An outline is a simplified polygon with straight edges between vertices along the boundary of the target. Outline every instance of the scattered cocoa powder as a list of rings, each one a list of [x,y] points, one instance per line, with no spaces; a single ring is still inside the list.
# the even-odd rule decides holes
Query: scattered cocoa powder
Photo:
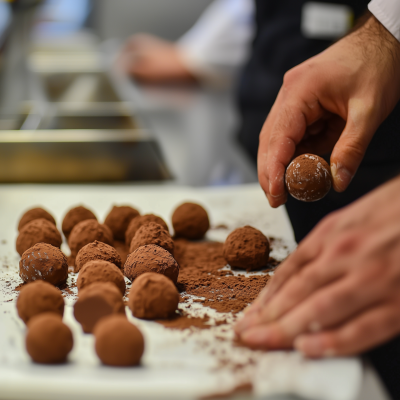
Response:
[[[166,328],[182,330],[191,328],[192,327],[202,329],[208,329],[212,327],[212,325],[208,325],[209,318],[207,316],[203,317],[191,317],[187,315],[183,314],[169,320],[157,320],[156,322],[166,327]]]
[[[232,398],[232,396],[243,394],[251,394],[253,391],[253,387],[252,383],[248,382],[249,383],[245,383],[238,385],[231,390],[224,392],[217,393],[201,397],[200,399],[203,400],[224,399],[228,399]]]
[[[248,304],[255,300],[259,293],[264,288],[270,277],[266,272],[272,267],[268,263],[267,268],[262,275],[254,275],[247,277],[243,275],[234,276],[230,271],[221,270],[226,264],[223,254],[223,244],[216,242],[193,243],[182,239],[177,239],[175,242],[175,255],[180,267],[180,272],[177,286],[179,291],[184,295],[194,295],[198,297],[204,298],[204,300],[200,300],[204,305],[212,308],[219,312],[231,312],[236,313],[243,310]],[[184,296],[185,302],[189,301]]]

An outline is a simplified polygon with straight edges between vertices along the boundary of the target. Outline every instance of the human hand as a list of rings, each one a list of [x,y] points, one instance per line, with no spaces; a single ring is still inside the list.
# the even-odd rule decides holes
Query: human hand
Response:
[[[187,81],[195,81],[195,77],[190,73],[182,59],[178,48],[172,43],[148,34],[136,34],[129,38],[121,50],[117,60],[117,66],[122,70],[139,80],[152,83]]]
[[[325,218],[300,244],[297,250],[280,265],[267,288],[252,305],[235,327],[236,333],[244,343],[252,347],[273,349],[294,347],[309,357],[358,354],[391,338],[400,332],[400,178],[396,178],[349,206]]]
[[[345,191],[363,158],[368,145],[380,123],[389,115],[400,97],[400,44],[374,17],[370,17],[364,25],[318,55],[297,66],[286,73],[282,87],[261,131],[258,155],[258,174],[260,183],[272,207],[277,207],[285,203],[287,194],[284,183],[284,175],[287,166],[295,155],[310,153],[322,155],[332,152],[330,161],[334,188],[337,192]]]

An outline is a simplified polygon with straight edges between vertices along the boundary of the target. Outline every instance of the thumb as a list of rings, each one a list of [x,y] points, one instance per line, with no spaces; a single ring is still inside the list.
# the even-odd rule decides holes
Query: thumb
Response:
[[[374,117],[372,109],[365,106],[362,101],[357,101],[358,104],[354,104],[350,107],[345,128],[335,146],[330,159],[333,182],[334,189],[338,192],[342,192],[347,188],[355,174],[364,156],[368,146],[378,126]]]

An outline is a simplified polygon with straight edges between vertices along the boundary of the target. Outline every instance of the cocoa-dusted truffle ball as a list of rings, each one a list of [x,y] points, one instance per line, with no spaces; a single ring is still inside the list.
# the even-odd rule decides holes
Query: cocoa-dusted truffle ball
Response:
[[[104,317],[111,314],[121,314],[125,315],[125,307],[122,295],[119,289],[112,282],[95,282],[80,291],[78,299],[74,305],[74,315],[76,319],[82,326],[84,333],[91,333],[94,327],[100,318]]]
[[[62,240],[61,235],[57,229],[54,224],[45,219],[35,219],[24,226],[19,233],[16,243],[16,248],[17,252],[21,255],[28,249],[37,243],[47,243],[59,248],[62,244]]]
[[[266,266],[269,259],[270,246],[268,238],[260,231],[250,226],[244,226],[244,227],[236,229],[228,236],[224,244],[223,250],[225,259],[230,266],[241,268],[248,270],[254,270]]]
[[[139,228],[131,242],[129,251],[130,253],[142,246],[149,244],[154,244],[159,246],[170,252],[173,256],[174,252],[174,243],[169,232],[160,225],[156,223],[152,222],[151,223],[144,225]]]
[[[95,343],[95,350],[102,363],[111,366],[131,366],[139,364],[144,351],[144,339],[142,334],[138,328],[127,320],[126,317],[118,315],[113,315],[102,318],[97,324],[94,329]]]
[[[68,241],[71,252],[71,257],[76,257],[77,253],[86,245],[97,240],[112,246],[113,244],[113,236],[111,231],[108,226],[100,224],[95,220],[86,220],[79,223],[73,228]]]
[[[303,154],[292,161],[289,165],[286,171],[285,180],[286,186],[289,193],[298,200],[306,202],[312,202],[322,199],[330,190],[332,183],[332,178],[329,166],[325,160],[317,155],[307,154]]]
[[[121,269],[122,265],[121,257],[118,253],[115,248],[103,243],[97,240],[84,246],[78,253],[76,257],[75,264],[75,272],[79,272],[79,271],[87,262],[95,260],[104,260],[112,263]]]
[[[97,218],[94,213],[90,210],[82,206],[78,206],[69,210],[66,214],[63,220],[62,225],[62,231],[67,239],[68,240],[70,234],[75,225],[82,221],[92,219],[97,221]]]
[[[18,230],[19,232],[22,228],[24,226],[28,223],[34,220],[39,219],[45,219],[52,223],[52,224],[56,226],[56,222],[53,216],[47,211],[42,208],[38,207],[39,208],[34,208],[27,211],[23,214],[19,222],[18,226]]]
[[[155,273],[144,273],[137,278],[133,283],[130,291],[128,305],[135,317],[139,318],[152,320],[157,319],[165,319],[174,316],[179,302],[179,293],[172,281],[163,275]]]
[[[62,322],[62,318],[59,314],[53,313],[43,313],[31,318],[28,324],[28,330],[26,338],[26,349],[33,361],[37,363],[50,364],[62,363],[66,361],[67,356],[72,349],[73,345],[73,336],[69,327]]]
[[[126,277],[132,281],[134,281],[137,277],[146,272],[153,272],[161,274],[171,279],[174,284],[176,284],[179,273],[179,265],[170,253],[166,250],[156,245],[151,244],[140,247],[128,256],[127,260],[124,266],[124,273]]]
[[[53,312],[63,316],[64,310],[64,300],[60,291],[52,285],[42,280],[38,280],[27,284],[27,285],[22,288],[18,297],[16,305],[19,317],[23,320],[25,324],[33,317],[44,312]]]
[[[125,242],[128,247],[130,246],[131,242],[137,231],[141,226],[148,224],[151,222],[154,222],[162,226],[165,230],[169,231],[168,227],[164,220],[160,217],[153,214],[147,214],[145,215],[139,216],[133,219],[130,223],[126,231],[125,236]]]
[[[210,225],[208,215],[205,209],[198,204],[186,202],[177,207],[172,216],[172,224],[175,232],[175,236],[186,238],[192,240],[197,240],[202,239],[208,230]]]
[[[114,235],[114,239],[119,240],[125,240],[125,233],[129,225],[132,220],[141,214],[135,209],[129,206],[113,206],[113,207],[105,219],[104,224],[110,228]]]
[[[43,243],[37,243],[23,253],[19,265],[19,274],[24,282],[31,282],[37,280],[43,280],[55,286],[60,286],[66,282],[68,275],[68,264],[67,259],[60,249],[49,244]]]
[[[124,277],[122,273],[118,267],[111,263],[107,261],[101,260],[93,260],[85,264],[81,269],[78,276],[77,283],[78,292],[79,291],[93,283],[98,282],[111,282],[115,284],[123,295],[124,295],[126,287]]]

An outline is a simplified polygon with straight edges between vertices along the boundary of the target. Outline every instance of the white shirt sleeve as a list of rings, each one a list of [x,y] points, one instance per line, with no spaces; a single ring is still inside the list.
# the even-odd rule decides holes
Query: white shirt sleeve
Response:
[[[400,0],[372,0],[368,5],[368,9],[397,40],[400,41]]]
[[[182,58],[189,69],[201,79],[210,83],[224,84],[230,82],[247,59],[250,52],[251,44],[255,29],[253,0],[215,0],[203,13],[193,27],[178,40],[177,45],[180,50]]]

